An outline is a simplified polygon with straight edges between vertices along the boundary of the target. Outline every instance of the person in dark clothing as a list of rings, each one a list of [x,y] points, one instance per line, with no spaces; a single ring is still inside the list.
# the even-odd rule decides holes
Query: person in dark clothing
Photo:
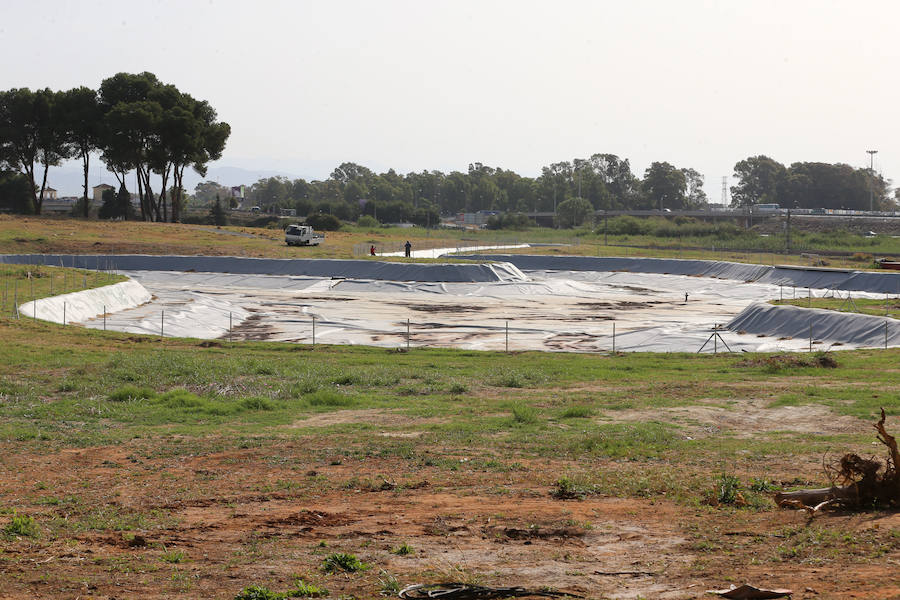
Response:
[[[410,258],[411,254],[411,243],[407,240],[404,246],[405,248],[405,256]]]
[[[374,245],[371,245],[370,248],[370,255],[372,256],[376,256],[376,250]]]

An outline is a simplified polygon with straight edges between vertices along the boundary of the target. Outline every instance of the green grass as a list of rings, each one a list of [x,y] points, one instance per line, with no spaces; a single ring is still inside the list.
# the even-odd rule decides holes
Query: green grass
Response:
[[[322,568],[324,572],[328,573],[345,572],[350,573],[369,569],[371,566],[359,560],[354,554],[344,553],[332,553],[325,557],[322,562]]]
[[[845,312],[851,312],[876,316],[888,317],[896,319],[900,318],[900,297],[888,295],[885,299],[872,299],[854,298],[846,296],[839,298],[826,297],[816,298],[794,298],[772,301],[771,303],[777,305],[789,305],[807,308],[814,308]]]
[[[501,473],[515,481],[527,476],[530,459],[564,460],[577,476],[581,466],[614,460],[618,467],[588,476],[589,489],[608,495],[675,497],[689,502],[710,486],[709,472],[721,472],[723,462],[741,460],[752,472],[740,474],[743,482],[766,471],[753,465],[842,449],[869,452],[872,439],[864,422],[853,433],[813,434],[796,431],[762,431],[747,439],[726,429],[709,435],[688,417],[671,418],[666,411],[697,406],[739,411],[748,400],[773,410],[788,406],[821,405],[833,414],[871,420],[883,406],[890,415],[900,415],[900,350],[833,352],[836,368],[822,368],[815,362],[785,361],[772,355],[623,354],[619,356],[528,352],[514,354],[421,348],[407,354],[363,346],[303,346],[265,342],[229,343],[204,348],[199,340],[146,337],[0,318],[0,441],[44,453],[64,448],[130,443],[139,458],[190,456],[236,448],[270,448],[300,440],[317,440],[326,446],[318,460],[355,461],[373,457],[445,473]],[[88,513],[76,504],[68,522],[48,521],[51,531],[126,530],[158,526],[168,515],[132,513],[103,505]],[[297,493],[308,488],[300,477],[282,477],[275,487]],[[425,478],[391,477],[398,490]],[[339,490],[347,482],[335,479],[314,484]],[[45,507],[69,502],[45,493]],[[381,491],[383,480],[352,488]],[[334,418],[310,420],[333,412]]]
[[[127,280],[124,276],[114,274],[110,272],[65,268],[53,266],[0,264],[0,317],[16,315],[16,307],[36,299],[105,286]]]

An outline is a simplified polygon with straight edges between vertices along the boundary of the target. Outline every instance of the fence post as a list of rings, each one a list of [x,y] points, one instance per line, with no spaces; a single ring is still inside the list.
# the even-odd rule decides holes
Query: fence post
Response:
[[[161,313],[161,339],[164,338],[164,310],[162,310]]]
[[[50,291],[50,296],[53,296],[53,274],[51,270],[50,275],[50,279],[49,283]]]
[[[505,323],[505,352],[508,353],[509,351],[509,336],[508,319]]]
[[[615,321],[613,321],[612,326],[612,333],[613,331],[612,340],[612,353],[615,354],[616,350],[616,325]]]
[[[313,315],[312,318],[312,344],[314,347],[316,343],[315,330],[315,315]]]
[[[809,351],[811,354],[812,350],[813,341],[812,332],[812,323],[810,318],[809,323]]]
[[[889,322],[885,321],[884,326],[884,346],[886,350],[888,346],[888,323]]]
[[[808,287],[808,307],[811,307],[811,287]]]
[[[780,285],[780,300],[783,301],[783,285],[784,284]]]
[[[231,342],[232,340],[232,313],[230,310],[229,315],[229,320],[228,337],[228,341]]]
[[[107,328],[106,325],[107,313],[105,304],[104,306],[103,304],[103,329],[105,332]]]
[[[408,352],[410,348],[410,320],[408,317],[407,322],[406,343],[406,348]]]
[[[718,325],[714,323],[713,341],[714,339],[714,354],[717,354],[717,343],[718,337],[717,333]]]

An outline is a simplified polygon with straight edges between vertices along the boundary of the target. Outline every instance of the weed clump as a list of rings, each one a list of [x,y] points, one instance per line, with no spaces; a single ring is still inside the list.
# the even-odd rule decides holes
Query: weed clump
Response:
[[[560,478],[555,482],[554,487],[550,493],[552,497],[562,500],[572,499],[576,499],[580,500],[585,498],[586,496],[594,493],[594,487],[569,477],[565,476]]]
[[[533,424],[538,422],[538,411],[532,406],[524,404],[515,404],[512,408],[513,421],[518,424]]]
[[[371,566],[359,560],[354,554],[346,553],[331,553],[322,561],[322,569],[327,573],[333,573],[341,571],[346,572],[355,572],[369,569]]]
[[[11,520],[3,529],[4,538],[10,539],[18,536],[25,537],[34,538],[38,536],[39,532],[37,524],[33,517],[26,515],[14,514]]]
[[[126,402],[140,400],[149,400],[156,397],[156,393],[151,389],[147,387],[139,387],[132,385],[126,385],[117,389],[108,396],[108,400],[115,402]]]
[[[831,353],[823,351],[812,354],[779,354],[756,358],[750,358],[739,361],[736,366],[747,368],[761,367],[767,373],[775,373],[798,368],[838,368],[838,363]]]
[[[391,549],[390,553],[400,556],[408,556],[414,554],[415,552],[414,548],[407,543],[405,541],[404,543],[395,548]]]
[[[283,593],[279,592],[274,592],[263,586],[250,586],[245,588],[236,596],[234,600],[284,600],[288,598],[312,598],[325,597],[329,595],[328,590],[311,584],[308,584],[298,579],[296,588]]]

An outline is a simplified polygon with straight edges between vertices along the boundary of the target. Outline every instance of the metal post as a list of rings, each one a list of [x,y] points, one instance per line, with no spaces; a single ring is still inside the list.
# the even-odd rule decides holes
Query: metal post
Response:
[[[312,344],[314,347],[316,343],[315,328],[315,315],[313,315],[312,318]]]
[[[406,344],[406,348],[408,352],[410,348],[410,320],[408,317],[407,322]]]
[[[889,314],[888,294],[885,294],[885,316],[888,316]]]
[[[50,273],[50,279],[49,284],[50,292],[50,296],[53,296],[53,275],[51,271]]]
[[[714,331],[713,335],[714,345],[714,354],[717,354],[717,342],[718,338],[717,331],[718,327],[717,324],[714,324]]]
[[[505,350],[508,354],[509,350],[509,334],[508,321],[506,321],[505,324]]]
[[[66,316],[66,302],[64,302],[63,309],[63,323],[64,327],[67,323]]]
[[[613,331],[612,340],[612,353],[615,354],[616,350],[616,325],[615,321],[613,321],[612,326],[612,333]]]
[[[884,324],[884,346],[886,350],[888,346],[888,325],[887,320]]]
[[[107,328],[106,326],[107,314],[106,307],[104,304],[103,309],[103,329],[105,332]]]
[[[164,310],[162,310],[161,313],[161,338],[165,337],[164,336]]]
[[[228,340],[232,342],[232,312],[229,312],[229,321],[228,336]]]
[[[83,275],[83,289],[86,289],[87,285],[86,279],[86,275],[87,274]]]
[[[812,332],[812,323],[810,318],[809,323],[809,351],[811,354],[812,350],[813,341]]]
[[[781,285],[780,288],[780,301],[783,301],[783,285]]]
[[[808,287],[808,307],[811,307],[811,288]]]

